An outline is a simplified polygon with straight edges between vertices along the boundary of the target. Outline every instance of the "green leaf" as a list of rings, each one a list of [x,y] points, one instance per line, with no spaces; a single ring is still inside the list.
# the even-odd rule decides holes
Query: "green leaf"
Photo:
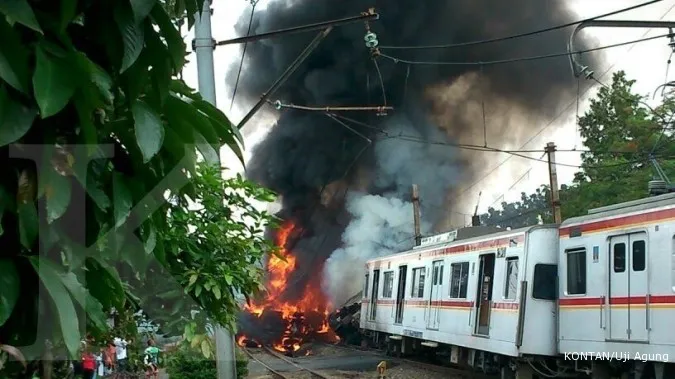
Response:
[[[157,2],[157,0],[130,0],[135,22],[139,23],[147,17]]]
[[[34,95],[40,109],[42,118],[47,118],[61,111],[68,103],[75,91],[76,87],[74,78],[71,77],[71,71],[64,60],[56,57],[46,52],[44,48],[39,45],[36,49],[36,66],[33,78]]]
[[[169,52],[171,55],[175,72],[177,73],[181,70],[185,63],[186,46],[183,39],[175,25],[172,22],[165,10],[160,4],[156,4],[151,13],[153,21],[158,25],[163,36],[167,44]]]
[[[204,357],[208,359],[210,356],[210,347],[208,342],[205,338],[201,343],[201,351],[204,356]]]
[[[224,277],[225,282],[229,285],[231,286],[233,282],[233,277],[231,275],[227,274],[225,274]]]
[[[120,309],[124,306],[125,298],[125,292],[118,274],[115,269],[111,267],[101,260],[93,258],[88,258],[86,262],[86,281],[88,289],[94,297],[100,301],[104,308],[116,307]]]
[[[123,225],[130,213],[133,203],[132,197],[128,188],[125,183],[124,178],[121,174],[115,173],[113,177],[113,197],[115,227],[119,227]]]
[[[219,154],[208,142],[201,134],[194,130],[194,135],[195,141],[197,148],[202,155],[206,162],[210,162],[216,164],[218,163],[220,159]]]
[[[199,297],[202,291],[202,286],[198,285],[195,288],[195,296],[198,297]]]
[[[32,246],[38,234],[38,228],[39,228],[37,212],[33,203],[22,203],[18,205],[19,228],[20,240],[21,244],[27,249],[31,249]]]
[[[17,90],[25,94],[29,94],[30,79],[30,75],[28,63],[28,52],[14,29],[9,25],[4,17],[0,17],[0,55],[0,78]]]
[[[77,6],[78,0],[60,0],[60,14],[59,27],[60,31],[64,31],[71,22],[75,18],[77,10]]]
[[[90,145],[95,145],[97,142],[97,132],[92,120],[92,111],[89,106],[89,102],[81,92],[75,94],[74,103],[80,123],[80,133],[82,134],[85,144]]]
[[[47,222],[51,223],[61,217],[66,211],[69,205],[71,198],[71,182],[69,178],[60,175],[49,166],[49,174],[47,178],[48,182],[46,188],[46,198]]]
[[[149,162],[151,158],[158,153],[162,145],[164,137],[164,126],[161,119],[149,105],[142,101],[138,100],[132,104],[132,111],[134,120],[135,132],[137,143],[144,157],[144,163]]]
[[[147,235],[144,247],[146,255],[147,254],[152,254],[157,244],[157,237],[155,229],[153,226],[150,226],[149,229],[148,235]]]
[[[80,341],[80,333],[78,317],[72,300],[66,288],[59,277],[58,273],[49,265],[44,263],[45,260],[37,257],[30,257],[29,259],[34,268],[53,301],[58,315],[58,324],[60,327],[65,344],[72,357],[75,357],[79,349]]]
[[[189,284],[190,286],[194,284],[197,280],[198,279],[198,275],[197,274],[193,274],[193,276],[192,274],[189,280]]]
[[[82,283],[78,279],[76,275],[72,272],[62,272],[55,267],[51,268],[56,272],[58,272],[62,283],[70,293],[72,297],[85,311],[87,313],[88,319],[94,327],[100,331],[107,330],[107,317],[100,302],[92,296]],[[46,260],[42,260],[40,264],[45,264]],[[53,265],[50,261],[48,265]]]
[[[217,286],[216,286],[212,288],[212,291],[216,299],[220,300],[222,295],[221,292],[220,288]]]
[[[209,117],[215,124],[214,126],[219,135],[226,141],[232,134],[238,142],[244,147],[244,139],[236,125],[235,125],[227,118],[225,114],[212,104],[204,100],[198,100],[193,102],[194,106]]]
[[[5,89],[0,87],[0,146],[2,146],[15,142],[25,135],[30,129],[37,114],[36,110],[15,101],[11,98]],[[0,54],[2,54],[1,47]]]
[[[35,15],[27,0],[4,0],[0,2],[0,12],[12,20],[38,32],[43,34]]]
[[[2,286],[2,291],[0,291],[0,327],[8,320],[12,313],[19,297],[20,289],[20,278],[14,263],[10,260],[6,259],[0,259],[0,286]]]
[[[120,73],[122,73],[128,69],[138,58],[143,50],[144,42],[144,30],[143,26],[135,21],[132,10],[124,6],[117,6],[115,9],[115,13],[114,17],[117,23],[118,28],[121,34],[124,48],[122,61],[120,69]]]

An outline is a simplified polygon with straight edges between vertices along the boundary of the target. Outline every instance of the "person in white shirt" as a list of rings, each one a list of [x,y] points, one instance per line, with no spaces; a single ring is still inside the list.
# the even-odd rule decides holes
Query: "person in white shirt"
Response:
[[[126,372],[128,359],[127,353],[127,346],[129,342],[116,336],[113,341],[114,345],[115,343],[116,351],[117,365],[119,372]]]

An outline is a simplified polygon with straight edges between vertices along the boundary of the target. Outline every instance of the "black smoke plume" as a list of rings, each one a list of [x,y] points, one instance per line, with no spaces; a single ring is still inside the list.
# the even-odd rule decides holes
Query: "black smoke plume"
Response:
[[[384,104],[383,87],[387,104],[396,108],[386,116],[378,116],[374,112],[341,114],[364,124],[348,123],[349,129],[320,112],[281,109],[268,135],[255,147],[247,169],[249,177],[283,195],[282,217],[291,219],[305,231],[294,246],[298,258],[297,283],[307,283],[309,276],[324,275],[324,287],[336,307],[362,288],[363,264],[367,258],[408,248],[413,244],[412,208],[409,202],[411,184],[419,184],[425,233],[464,223],[464,216],[452,211],[466,209],[452,199],[463,188],[501,156],[455,149],[444,142],[483,143],[483,105],[490,146],[502,147],[519,145],[530,137],[575,97],[577,86],[566,57],[498,65],[411,65],[378,57],[379,73],[364,42],[365,26],[361,23],[336,27],[271,100],[310,106],[375,106]],[[257,33],[356,15],[374,6],[381,19],[369,23],[381,45],[425,45],[489,39],[534,30],[571,21],[576,18],[559,0],[441,0],[431,1],[409,0],[365,1],[292,0],[270,2],[265,9],[256,11],[251,32]],[[426,61],[482,62],[565,51],[570,29],[512,40],[451,49],[417,50],[381,50],[386,54],[407,60]],[[238,90],[238,103],[253,104],[316,35],[312,33],[288,35],[249,44]],[[244,14],[236,27],[240,36],[247,33],[249,14]],[[238,67],[231,67],[227,80],[233,86]],[[319,263],[325,261],[323,272],[319,272]],[[595,64],[589,56],[584,60]]]

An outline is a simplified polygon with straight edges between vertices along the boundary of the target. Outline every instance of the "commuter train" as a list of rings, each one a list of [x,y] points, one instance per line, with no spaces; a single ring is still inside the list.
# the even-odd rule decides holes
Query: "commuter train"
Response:
[[[365,281],[360,314],[360,328],[369,341],[399,355],[427,349],[445,355],[451,363],[500,374],[503,378],[576,377],[610,378],[619,373],[621,378],[652,379],[675,378],[675,192],[591,210],[587,215],[566,220],[559,225],[538,225],[515,230],[504,230],[476,236],[462,236],[464,229],[423,239],[421,244],[409,251],[370,260],[366,263]]]

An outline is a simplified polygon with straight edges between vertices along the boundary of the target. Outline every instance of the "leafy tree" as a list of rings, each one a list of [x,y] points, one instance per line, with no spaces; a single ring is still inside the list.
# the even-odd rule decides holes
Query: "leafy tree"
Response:
[[[591,100],[590,108],[579,120],[580,131],[588,152],[582,153],[582,164],[571,185],[562,185],[560,191],[562,219],[586,214],[589,209],[637,199],[647,196],[647,184],[656,174],[649,157],[656,159],[669,177],[675,176],[675,139],[672,126],[675,115],[675,99],[670,93],[655,110],[645,104],[646,98],[633,92],[634,80],[628,80],[623,72],[618,72],[613,77],[612,85],[601,87],[596,97]],[[540,208],[544,210],[542,217],[544,222],[551,222],[549,189],[543,186],[531,195],[521,194],[521,200],[513,203],[502,203],[501,211],[491,208],[480,218],[484,224],[517,227],[536,224]]]
[[[0,175],[0,344],[0,360],[17,346],[28,360],[54,358],[51,345],[75,356],[84,328],[96,338],[104,337],[108,310],[142,305],[146,294],[138,290],[147,269],[158,260],[179,283],[190,282],[189,296],[215,320],[229,325],[233,291],[249,292],[255,276],[249,267],[266,247],[259,239],[248,239],[267,222],[261,214],[252,228],[245,230],[240,222],[231,221],[221,199],[233,207],[243,206],[247,194],[267,199],[270,195],[240,178],[219,184],[213,172],[197,170],[197,150],[206,158],[214,158],[222,145],[228,145],[242,161],[241,135],[225,116],[177,78],[185,63],[186,46],[162,3],[155,0],[14,0],[0,2]],[[194,25],[194,15],[204,0],[176,0],[173,7],[188,14],[188,28]],[[205,202],[206,211],[193,215],[185,209],[185,197]],[[203,192],[206,185],[233,188],[234,193],[213,192],[209,197]],[[181,234],[177,231],[194,221],[201,234]],[[52,378],[52,367],[45,363],[42,378]],[[165,198],[182,199],[171,204]]]
[[[634,80],[628,80],[623,72],[619,72],[614,75],[610,86],[600,88],[597,97],[591,101],[590,109],[579,121],[580,132],[584,140],[584,144],[590,151],[582,154],[581,170],[575,176],[571,193],[567,194],[563,208],[564,214],[568,217],[584,214],[591,208],[643,198],[647,195],[647,184],[655,175],[654,165],[648,160],[652,154],[669,176],[675,175],[675,139],[672,132],[672,123],[675,107],[675,99],[669,95],[660,106],[653,110],[646,106],[646,97],[633,93]]]
[[[533,225],[538,223],[541,216],[545,223],[550,216],[549,201],[550,192],[548,186],[541,186],[532,194],[528,195],[522,191],[521,196],[521,200],[509,203],[505,202],[501,202],[501,209],[489,208],[487,213],[481,215],[481,223],[485,225],[494,226],[498,226],[503,228],[510,227],[513,229]]]

